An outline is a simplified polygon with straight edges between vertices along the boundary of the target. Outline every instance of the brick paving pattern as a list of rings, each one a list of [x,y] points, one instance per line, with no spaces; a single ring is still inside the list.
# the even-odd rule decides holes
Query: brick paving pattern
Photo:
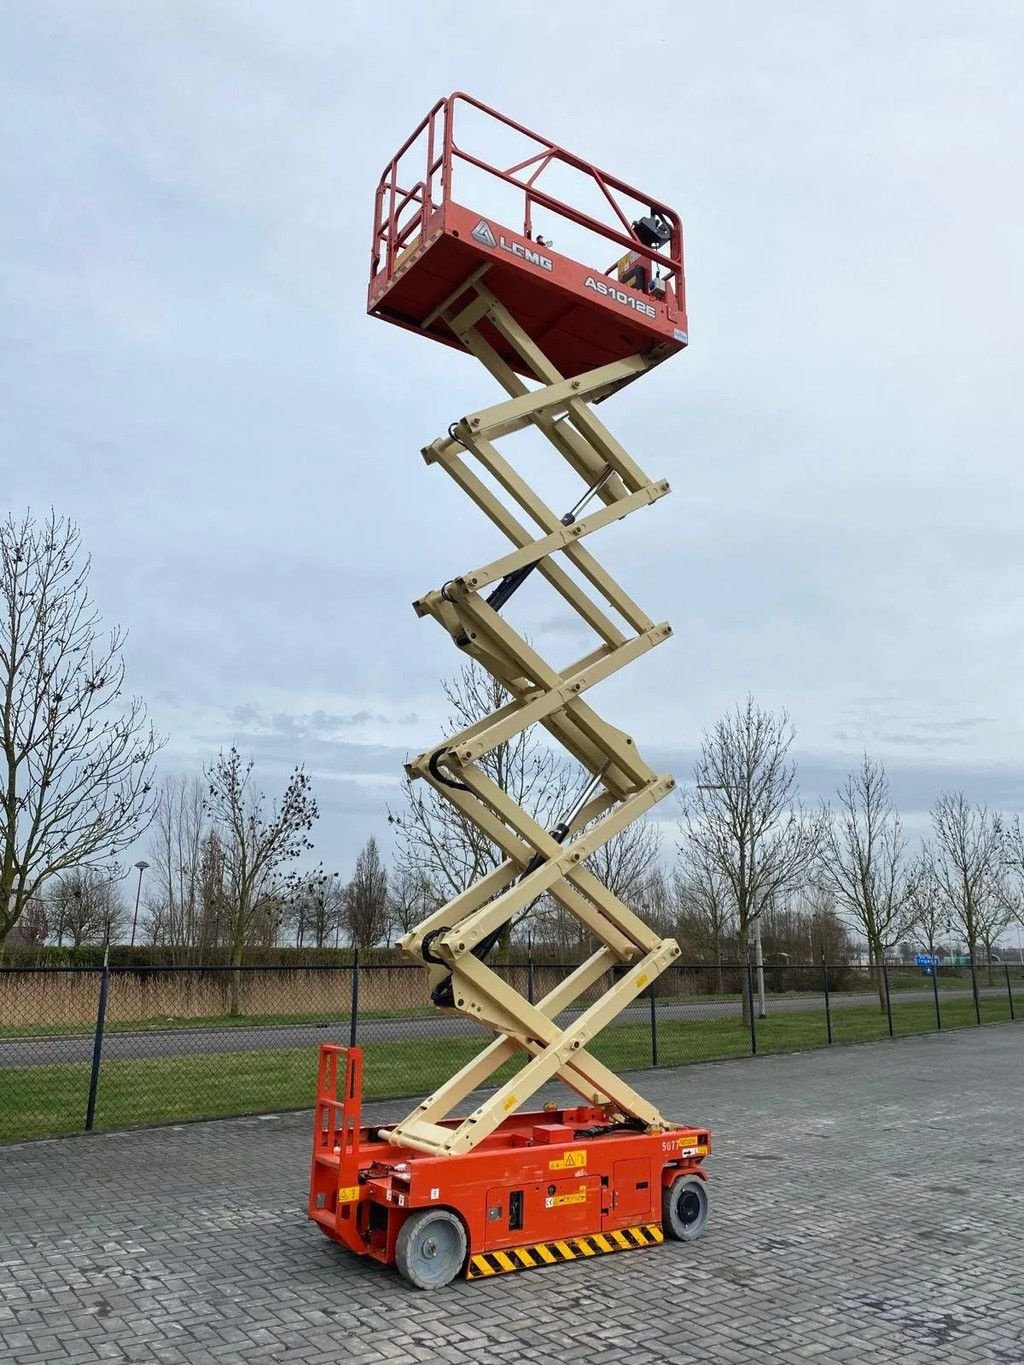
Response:
[[[67,1139],[0,1149],[0,1359],[13,1365],[92,1365],[98,1361],[172,1365],[334,1365],[338,1362],[518,1362],[602,1365],[667,1361],[727,1365],[812,1361],[893,1365],[1024,1365],[1024,1029],[1011,1025],[862,1046],[645,1073],[639,1087],[676,1119],[710,1124],[715,1133],[711,1222],[705,1239],[420,1293],[388,1271],[350,1258],[303,1219],[310,1119],[292,1115]],[[368,1105],[368,1122],[398,1117],[408,1105]]]

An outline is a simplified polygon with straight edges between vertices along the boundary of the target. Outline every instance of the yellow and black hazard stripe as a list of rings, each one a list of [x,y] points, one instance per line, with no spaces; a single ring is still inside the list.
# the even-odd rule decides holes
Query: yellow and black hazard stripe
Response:
[[[665,1239],[660,1225],[644,1224],[602,1233],[598,1233],[471,1255],[468,1260],[466,1278],[472,1280],[496,1276],[527,1268],[566,1262],[621,1251],[641,1248],[659,1244]]]

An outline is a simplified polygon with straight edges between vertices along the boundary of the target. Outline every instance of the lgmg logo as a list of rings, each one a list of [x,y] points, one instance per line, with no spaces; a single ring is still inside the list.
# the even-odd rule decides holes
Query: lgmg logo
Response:
[[[471,232],[471,237],[480,244],[491,249],[501,249],[520,259],[550,272],[554,269],[552,260],[523,243],[515,240],[507,240],[500,232],[497,237],[487,221],[481,219]]]

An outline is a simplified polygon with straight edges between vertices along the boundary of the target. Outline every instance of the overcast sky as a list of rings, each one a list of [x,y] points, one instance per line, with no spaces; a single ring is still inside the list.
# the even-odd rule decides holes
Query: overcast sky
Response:
[[[395,795],[402,761],[442,733],[441,676],[459,661],[448,637],[409,609],[412,598],[507,548],[418,449],[459,416],[501,396],[477,363],[364,316],[372,195],[381,167],[437,97],[461,87],[679,208],[686,233],[691,348],[606,407],[603,417],[651,475],[669,477],[675,495],[591,542],[655,619],[670,619],[676,638],[593,695],[598,708],[633,732],[651,761],[685,780],[701,730],[748,692],[793,716],[805,794],[827,794],[864,748],[884,760],[913,829],[943,786],[1008,809],[1024,808],[1022,569],[1022,173],[1024,10],[1016,0],[675,4],[639,11],[600,1],[499,5],[230,0],[8,0],[0,14],[0,492],[5,509],[57,509],[79,521],[94,558],[93,593],[106,618],[128,627],[130,681],[168,738],[163,770],[195,771],[224,744],[251,750],[268,791],[300,760],[313,772],[323,811],[317,853],[343,874]],[[540,592],[509,614],[556,661],[584,652]]]

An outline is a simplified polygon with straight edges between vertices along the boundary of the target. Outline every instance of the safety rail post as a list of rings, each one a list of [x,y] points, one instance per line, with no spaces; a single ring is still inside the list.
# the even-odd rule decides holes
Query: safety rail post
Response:
[[[937,1030],[941,1032],[942,1028],[938,982],[938,968],[933,955],[933,961],[930,969],[931,973],[935,1009]]]
[[[357,1031],[359,1004],[360,980],[359,949],[355,948],[353,954],[353,964],[351,982],[350,1029],[350,1047],[355,1047],[357,1042]]]
[[[974,957],[972,952],[969,957],[972,985],[972,992],[976,1018],[976,1023],[979,1027],[981,1023],[980,999]]]
[[[651,1065],[656,1068],[659,1064],[655,983],[653,980],[648,988],[651,1044]]]
[[[881,965],[884,987],[885,1001],[889,1038],[894,1037],[894,1029],[889,981],[886,961],[883,953],[881,960]]]
[[[1015,1015],[1013,995],[1010,975],[1009,970],[1009,964],[1004,962],[1004,968],[1008,997],[1010,1020],[1015,1022]]]
[[[826,1022],[827,1043],[830,1047],[833,1043],[833,1037],[830,1000],[830,975],[825,957],[823,952],[822,957],[823,991]]]
[[[751,1044],[751,1056],[757,1056],[757,1034],[754,1003],[753,972],[750,956],[748,951],[746,967],[747,1002],[749,1014],[749,1021]]]
[[[109,946],[104,951],[104,959],[101,973],[94,1041],[85,1125],[85,1131],[93,1131],[100,1069],[102,1053],[109,984]]]

